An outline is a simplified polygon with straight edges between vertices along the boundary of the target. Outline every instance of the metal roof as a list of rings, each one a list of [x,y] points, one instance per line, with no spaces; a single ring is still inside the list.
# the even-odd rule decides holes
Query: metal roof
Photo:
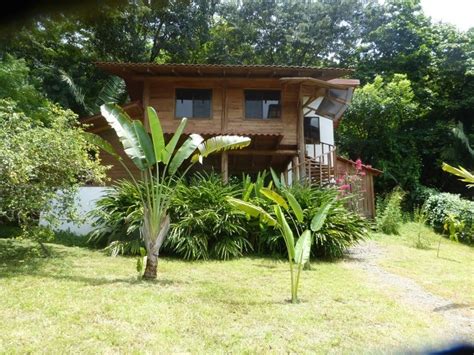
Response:
[[[211,76],[238,77],[276,77],[278,78],[291,76],[302,77],[323,78],[328,80],[334,78],[338,78],[352,73],[353,69],[333,68],[325,68],[306,66],[263,65],[242,65],[220,64],[175,64],[138,63],[116,62],[94,62],[97,67],[107,72],[127,79],[133,76]]]

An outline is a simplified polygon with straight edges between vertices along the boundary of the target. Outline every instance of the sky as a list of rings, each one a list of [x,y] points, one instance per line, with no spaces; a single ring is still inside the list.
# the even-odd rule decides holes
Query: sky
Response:
[[[440,21],[456,25],[461,30],[465,31],[474,26],[474,0],[420,0],[425,14],[431,17],[435,22]]]

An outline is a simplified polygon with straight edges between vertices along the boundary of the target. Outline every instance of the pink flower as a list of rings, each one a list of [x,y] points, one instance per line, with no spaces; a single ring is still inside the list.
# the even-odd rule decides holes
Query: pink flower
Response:
[[[344,191],[345,191],[350,189],[350,185],[348,184],[343,184],[345,185],[341,185],[339,188],[339,190]]]
[[[344,182],[344,179],[342,178],[337,178],[336,180],[336,184],[339,185],[343,182]]]
[[[357,159],[355,163],[356,164],[355,166],[356,170],[361,170],[362,168],[362,163],[361,159]]]
[[[361,171],[360,174],[361,176],[365,176],[366,174],[366,172],[365,171]]]

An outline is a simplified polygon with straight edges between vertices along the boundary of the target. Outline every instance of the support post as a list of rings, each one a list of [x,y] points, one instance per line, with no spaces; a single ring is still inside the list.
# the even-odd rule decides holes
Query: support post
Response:
[[[148,131],[150,130],[148,114],[147,113],[147,107],[149,106],[150,90],[150,83],[148,80],[144,80],[143,95],[142,100],[144,112],[144,126]]]
[[[299,169],[298,165],[299,163],[298,159],[299,160],[297,155],[294,155],[292,159],[292,182],[299,181],[300,179]]]
[[[221,170],[223,182],[226,183],[228,182],[228,152],[223,152],[221,155]]]
[[[305,166],[305,155],[306,151],[304,133],[304,122],[303,101],[303,97],[302,86],[300,83],[299,87],[298,102],[297,106],[298,116],[297,136],[298,140],[298,150],[299,164],[300,162],[299,169],[299,180],[304,179],[306,175]]]

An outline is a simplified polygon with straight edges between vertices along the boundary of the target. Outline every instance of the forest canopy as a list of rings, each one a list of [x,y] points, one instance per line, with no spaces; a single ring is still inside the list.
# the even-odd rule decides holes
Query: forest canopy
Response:
[[[337,133],[339,151],[352,159],[358,158],[385,171],[383,177],[377,180],[377,190],[384,192],[397,185],[413,191],[421,184],[446,191],[467,193],[462,183],[440,170],[443,162],[473,170],[474,164],[467,146],[453,134],[453,129],[461,124],[468,140],[474,142],[474,29],[463,32],[450,25],[434,22],[423,13],[419,0],[387,0],[380,4],[377,0],[291,1],[247,1],[168,0],[130,1],[86,2],[87,7],[61,8],[37,8],[21,20],[5,24],[0,30],[0,56],[3,61],[9,56],[24,60],[29,69],[29,82],[44,93],[45,98],[81,115],[89,114],[97,97],[107,88],[113,91],[124,90],[120,83],[111,83],[107,75],[95,68],[93,61],[176,63],[274,64],[316,66],[349,67],[354,69],[353,77],[361,80],[362,86],[354,96],[354,103],[345,116]]]

